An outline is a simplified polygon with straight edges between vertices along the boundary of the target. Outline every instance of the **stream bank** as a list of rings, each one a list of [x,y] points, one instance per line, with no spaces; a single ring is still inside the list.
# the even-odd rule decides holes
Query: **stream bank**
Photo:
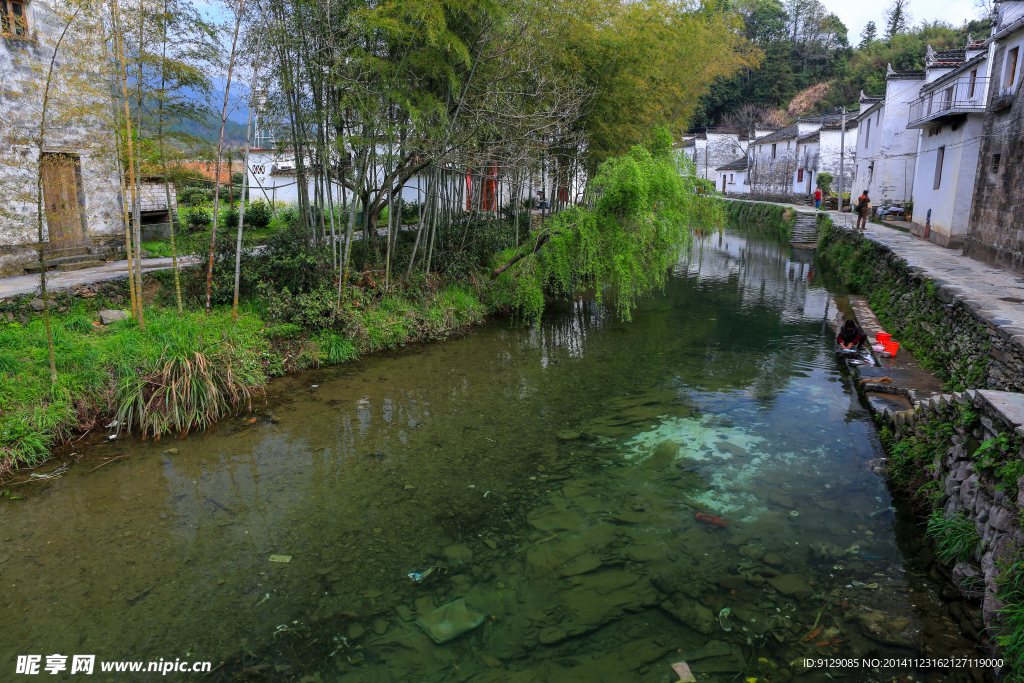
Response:
[[[859,390],[867,392],[888,455],[884,467],[891,481],[925,511],[937,569],[959,596],[978,607],[987,637],[980,642],[990,656],[1004,658],[1006,680],[1021,681],[1024,670],[1024,534],[1021,529],[1024,499],[1024,394],[1018,393],[1023,381],[1024,336],[1014,315],[1004,317],[1008,305],[1019,301],[1014,292],[996,289],[1008,275],[997,271],[996,283],[986,282],[982,264],[957,264],[945,250],[935,252],[939,265],[929,263],[926,256],[937,247],[901,243],[908,238],[867,234],[834,224],[828,216],[820,216],[820,257],[845,283],[865,295],[864,326],[871,338],[875,322],[881,321],[915,358],[946,380],[945,392],[936,389],[936,382],[919,370],[864,368]],[[871,392],[894,391],[906,397],[906,405],[871,398]]]
[[[127,438],[79,446],[82,459],[59,478],[23,485],[16,501],[0,501],[0,557],[9,589],[0,595],[0,616],[6,625],[1,664],[27,652],[94,653],[101,659],[184,657],[220,664],[213,681],[368,681],[671,681],[671,665],[685,660],[704,682],[728,683],[740,675],[773,681],[869,681],[906,675],[922,681],[982,680],[978,671],[919,670],[912,664],[877,671],[808,667],[806,658],[976,656],[920,557],[920,532],[872,467],[883,454],[872,420],[822,329],[832,292],[809,274],[808,254],[742,229],[706,231],[674,267],[664,292],[641,300],[629,324],[589,297],[556,303],[536,328],[496,319],[444,344],[413,345],[270,382],[265,407],[172,443]],[[442,644],[430,635],[439,608],[471,630]]]

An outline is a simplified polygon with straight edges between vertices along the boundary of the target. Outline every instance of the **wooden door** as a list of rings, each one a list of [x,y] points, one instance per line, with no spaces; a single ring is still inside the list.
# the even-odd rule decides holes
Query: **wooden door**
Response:
[[[67,256],[71,251],[84,246],[81,205],[80,205],[76,170],[77,160],[76,156],[65,154],[46,154],[41,158],[43,191],[51,257]]]

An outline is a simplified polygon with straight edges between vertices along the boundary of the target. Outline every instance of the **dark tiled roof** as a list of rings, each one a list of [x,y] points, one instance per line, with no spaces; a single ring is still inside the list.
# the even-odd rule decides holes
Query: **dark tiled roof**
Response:
[[[842,131],[842,121],[835,121],[821,126],[821,130],[830,131]],[[857,127],[857,120],[854,118],[848,115],[846,122],[846,130],[848,131]]]
[[[792,125],[777,130],[763,137],[755,139],[751,144],[762,144],[767,142],[771,142],[791,140],[795,140],[798,136],[798,125]]]
[[[925,78],[925,74],[924,70],[906,70],[904,71],[892,71],[887,74],[887,79],[899,79],[922,80]]]
[[[746,170],[748,166],[748,161],[746,156],[743,157],[717,168],[716,171],[727,171]]]
[[[695,147],[695,141],[693,140],[685,140],[683,146],[684,148],[691,147]]]
[[[938,51],[934,51],[928,64],[945,63],[952,63],[956,64],[961,63],[966,59],[965,50],[942,50]]]
[[[816,131],[798,139],[797,142],[801,144],[805,144],[809,143],[818,142],[820,138],[820,132]]]
[[[883,101],[885,99],[882,97],[871,97],[865,96],[860,99],[860,103],[869,105]]]

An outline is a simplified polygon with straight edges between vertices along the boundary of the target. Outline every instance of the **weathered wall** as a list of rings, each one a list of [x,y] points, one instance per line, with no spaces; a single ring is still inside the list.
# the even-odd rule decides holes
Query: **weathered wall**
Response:
[[[1000,96],[1003,69],[993,68],[989,112],[985,114],[978,172],[974,186],[974,201],[971,209],[969,231],[964,244],[964,254],[1000,267],[1024,273],[1024,135],[1024,91],[1019,83],[1009,107],[993,113],[991,103]],[[993,64],[1001,66],[1005,58],[1006,45],[1002,44],[996,49]],[[992,168],[994,154],[1000,154],[1000,162],[997,169]],[[1024,69],[1024,65],[1018,65],[1018,71]]]
[[[1024,541],[1019,510],[1024,506],[1024,457],[1021,447],[1024,426],[1024,394],[979,390],[932,397],[910,410],[895,412],[887,407],[880,415],[888,454],[886,469],[897,482],[914,494],[918,502],[931,508],[934,516],[947,520],[964,520],[967,532],[957,536],[962,558],[954,561],[948,576],[963,597],[980,602],[982,619],[992,641],[1016,627],[1004,609],[1006,602],[1019,603],[1024,594],[1006,589],[1000,580],[1021,557]],[[1020,653],[1009,652],[1008,670],[1022,663],[1011,660]]]
[[[984,314],[980,302],[969,300],[951,284],[931,280],[883,245],[871,241],[860,233],[835,227],[826,218],[818,254],[853,289],[866,295],[872,308],[886,327],[925,365],[939,374],[955,389],[982,388],[1024,392],[1024,346],[1021,338]]]
[[[893,203],[904,204],[911,199],[919,131],[907,129],[910,103],[917,98],[924,77],[919,80],[903,79],[888,79],[886,87],[886,99],[878,111],[870,117],[872,123],[866,146],[859,140],[856,165],[855,184],[857,194],[867,186],[876,206]]]
[[[931,136],[926,128],[921,133],[921,145],[916,164],[913,197],[914,234],[923,236],[927,213],[931,209],[929,240],[946,247],[955,248],[962,246],[967,234],[982,131],[982,119],[978,116],[963,115],[950,121],[944,120],[936,122],[939,132]],[[945,147],[939,188],[934,187],[937,150],[941,147]]]
[[[50,86],[43,151],[78,154],[80,165],[80,194],[87,240],[122,231],[114,140],[109,120],[113,110],[100,28],[91,16],[92,25],[77,19],[64,39]],[[0,73],[3,79],[0,89],[0,184],[0,245],[30,245],[38,243],[36,196],[39,150],[38,141],[47,72],[62,22],[55,15],[61,8],[58,0],[47,2],[36,0],[29,4],[30,40],[0,40]],[[44,241],[49,239],[44,215]]]
[[[693,146],[687,147],[683,150],[694,161],[697,177],[716,180],[716,169],[740,158],[746,153],[746,141],[739,139],[738,133],[716,133],[708,130],[705,137],[696,137]]]
[[[861,188],[852,187],[855,173],[857,130],[854,122],[849,124],[844,136],[841,131],[823,128],[819,132],[819,142],[818,161],[816,173],[828,173],[833,176],[832,191],[838,194],[840,186],[839,181],[841,174],[844,179],[842,187],[844,192],[851,192],[851,196],[857,197]],[[845,147],[845,153],[841,159],[840,153]]]

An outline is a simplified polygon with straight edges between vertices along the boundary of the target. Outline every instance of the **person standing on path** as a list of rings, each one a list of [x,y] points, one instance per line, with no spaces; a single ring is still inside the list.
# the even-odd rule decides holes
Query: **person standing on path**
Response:
[[[858,216],[857,225],[857,229],[861,230],[865,230],[870,204],[870,200],[866,188],[858,199],[856,206]]]
[[[822,197],[822,192],[820,188],[817,188],[814,195],[815,203],[815,208],[820,210],[820,206]]]

